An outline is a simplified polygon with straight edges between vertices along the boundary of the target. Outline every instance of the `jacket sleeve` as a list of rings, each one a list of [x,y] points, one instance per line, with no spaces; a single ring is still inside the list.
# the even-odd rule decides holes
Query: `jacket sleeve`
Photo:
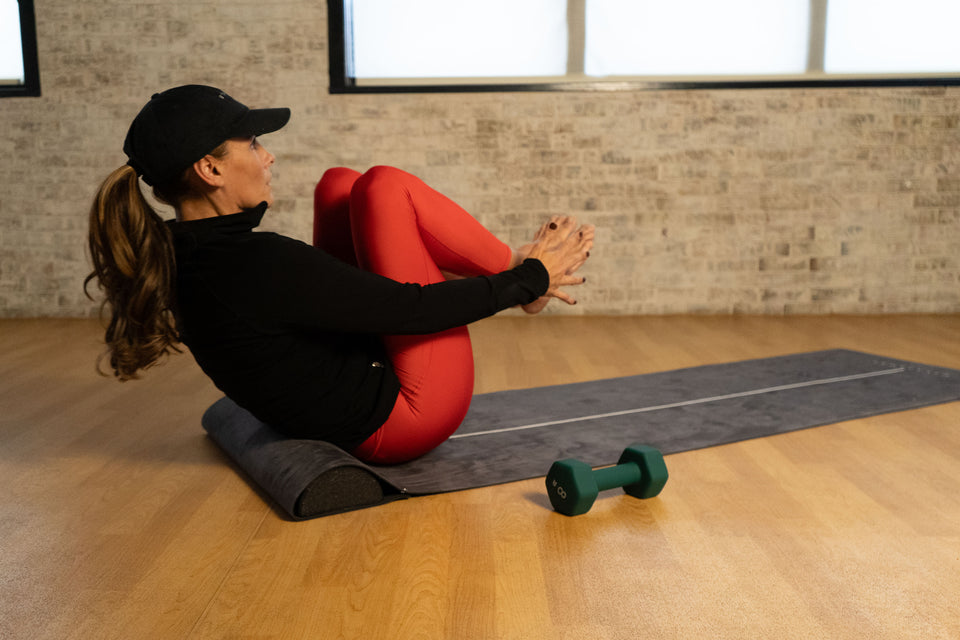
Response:
[[[280,241],[257,261],[258,272],[253,279],[261,291],[247,299],[257,300],[250,310],[256,320],[271,325],[330,331],[388,334],[417,334],[432,333],[473,322],[515,305],[529,303],[545,293],[549,284],[549,274],[538,260],[530,259],[513,269],[494,275],[467,278],[426,285],[399,282],[350,266],[300,241],[274,236]]]

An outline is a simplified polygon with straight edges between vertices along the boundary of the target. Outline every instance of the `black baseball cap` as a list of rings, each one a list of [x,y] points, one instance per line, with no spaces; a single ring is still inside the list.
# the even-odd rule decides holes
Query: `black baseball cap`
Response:
[[[289,108],[250,109],[217,88],[201,85],[185,85],[154,94],[132,122],[125,139],[123,150],[129,159],[128,164],[151,186],[162,185],[177,177],[191,165],[230,138],[261,135],[278,130],[288,122],[291,114]]]

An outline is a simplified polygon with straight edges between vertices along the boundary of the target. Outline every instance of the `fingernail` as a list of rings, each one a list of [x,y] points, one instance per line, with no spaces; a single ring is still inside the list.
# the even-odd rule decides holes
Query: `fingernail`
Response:
[[[590,253],[588,250],[585,255],[587,256],[585,257],[590,257]]]
[[[552,222],[549,224],[549,228],[552,230],[554,230],[558,228],[556,223]]]

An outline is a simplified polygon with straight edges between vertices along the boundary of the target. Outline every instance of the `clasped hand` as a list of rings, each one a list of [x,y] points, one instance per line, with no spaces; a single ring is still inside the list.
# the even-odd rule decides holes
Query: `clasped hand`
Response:
[[[539,259],[549,273],[550,281],[546,296],[557,298],[569,304],[576,304],[576,300],[561,287],[584,284],[585,278],[574,274],[586,261],[593,245],[595,229],[593,225],[582,225],[578,227],[576,218],[571,216],[554,216],[541,227],[536,234],[527,257]]]

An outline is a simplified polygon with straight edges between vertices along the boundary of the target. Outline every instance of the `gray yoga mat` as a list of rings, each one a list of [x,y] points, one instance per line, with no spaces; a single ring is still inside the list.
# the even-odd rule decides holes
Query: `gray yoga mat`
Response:
[[[625,446],[636,441],[656,447],[666,454],[707,447],[895,411],[960,400],[960,371],[929,366],[846,350],[829,350],[588,382],[476,395],[463,424],[450,440],[420,459],[393,467],[369,466],[330,444],[316,441],[285,439],[227,398],[220,399],[203,415],[203,427],[249,477],[296,520],[371,506],[404,497],[461,490],[543,476],[556,459],[575,457],[595,466],[614,464]]]

